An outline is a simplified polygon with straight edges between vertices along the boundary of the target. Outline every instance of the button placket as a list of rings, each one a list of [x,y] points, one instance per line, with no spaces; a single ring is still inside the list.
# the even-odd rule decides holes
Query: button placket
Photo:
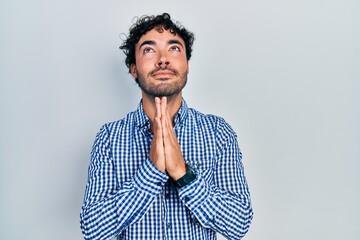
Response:
[[[167,182],[165,189],[165,202],[167,212],[166,210],[165,214],[166,232],[167,239],[172,239],[171,235],[171,231],[172,225],[170,222],[171,221],[170,214],[170,210],[172,209],[170,205],[171,203],[170,197],[171,195],[171,186],[170,182]]]
[[[170,198],[170,193],[169,192],[165,194],[165,197],[168,201]]]
[[[161,200],[162,216],[162,223],[164,231],[164,239],[168,239],[167,226],[167,207],[165,197],[166,188],[167,184],[165,184],[162,189],[161,194]]]

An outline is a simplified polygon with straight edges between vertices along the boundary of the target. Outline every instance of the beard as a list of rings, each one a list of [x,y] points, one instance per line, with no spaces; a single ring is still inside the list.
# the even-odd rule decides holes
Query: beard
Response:
[[[160,68],[152,71],[146,76],[137,71],[138,78],[135,79],[142,91],[149,96],[154,98],[159,96],[160,98],[164,96],[169,97],[173,97],[179,94],[185,86],[187,81],[188,70],[180,74],[177,70],[168,68],[165,69],[173,72],[178,79],[175,81],[168,82],[167,78],[160,79],[161,83],[157,84],[153,83],[150,79],[153,75],[155,73],[160,70],[165,70]],[[155,80],[158,81],[160,80]]]

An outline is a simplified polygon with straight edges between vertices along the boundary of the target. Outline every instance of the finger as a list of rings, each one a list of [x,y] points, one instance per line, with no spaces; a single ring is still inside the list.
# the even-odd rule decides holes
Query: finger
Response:
[[[166,114],[166,118],[168,125],[169,128],[173,129],[174,125],[173,127],[173,122],[171,121],[169,112],[167,110]]]
[[[165,133],[169,136],[170,136],[174,134],[174,130],[173,129],[172,124],[169,113],[170,112],[166,111],[164,116],[162,116],[163,122],[163,129],[164,133]]]
[[[155,118],[154,121],[155,125],[154,123],[154,138],[156,142],[159,146],[163,146],[163,140],[162,131],[162,127],[160,118]]]
[[[162,97],[161,102],[161,122],[163,131],[165,131],[166,125],[166,120],[167,104],[167,99],[166,97]]]
[[[162,97],[161,102],[161,118],[165,118],[166,117],[167,105],[167,97]]]
[[[163,139],[162,134],[160,118],[155,118],[153,122],[154,126],[154,135],[151,146],[150,151],[150,159],[154,164],[160,171],[164,172],[166,171],[165,160],[165,155]]]
[[[152,142],[153,145],[154,143],[154,148],[156,152],[156,155],[161,158],[160,155],[161,157],[164,153],[164,146],[162,132],[162,128],[160,120],[160,118],[155,118],[154,121],[154,134]]]
[[[163,138],[165,146],[169,146],[169,144],[171,145],[175,143],[176,145],[177,139],[174,130],[172,126],[171,121],[169,115],[169,113],[167,112],[165,117],[162,119],[164,119],[163,126],[163,132],[162,130]]]
[[[155,97],[155,117],[160,118],[161,118],[161,102],[159,97]]]

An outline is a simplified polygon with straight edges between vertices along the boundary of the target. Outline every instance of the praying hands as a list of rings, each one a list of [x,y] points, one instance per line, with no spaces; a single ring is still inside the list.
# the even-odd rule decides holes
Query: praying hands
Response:
[[[150,159],[159,170],[168,174],[173,180],[177,180],[186,174],[186,168],[185,164],[177,138],[173,129],[173,124],[170,118],[167,108],[167,98],[162,96],[161,101],[159,97],[155,97],[155,116],[152,123],[153,125],[153,131],[154,135],[150,151]]]

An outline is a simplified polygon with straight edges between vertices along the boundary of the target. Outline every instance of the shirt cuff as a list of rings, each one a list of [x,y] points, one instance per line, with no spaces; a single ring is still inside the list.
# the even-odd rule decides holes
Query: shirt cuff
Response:
[[[158,194],[161,190],[162,188],[169,178],[167,174],[162,172],[156,168],[156,167],[151,161],[149,158],[147,158],[134,176],[133,179],[134,185],[137,190],[144,192],[147,194],[154,195]]]
[[[182,202],[192,211],[196,210],[200,206],[208,199],[210,195],[210,191],[209,186],[207,186],[204,180],[200,174],[197,174],[197,176],[195,180],[188,185],[183,187],[183,188],[178,189],[179,197],[180,201]]]
[[[188,185],[180,189],[178,189],[180,201],[195,215],[197,220],[201,223],[205,225],[209,222],[213,220],[214,216],[216,216],[220,210],[221,205],[216,203],[217,200],[213,198],[211,190],[211,186],[208,185],[203,177],[199,173],[196,180]]]

